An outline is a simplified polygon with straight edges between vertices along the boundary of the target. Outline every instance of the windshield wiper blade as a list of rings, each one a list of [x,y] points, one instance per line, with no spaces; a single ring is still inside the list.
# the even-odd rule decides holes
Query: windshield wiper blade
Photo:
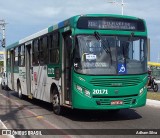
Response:
[[[134,35],[134,32],[131,32],[130,37],[128,39],[129,42],[131,42]]]
[[[96,31],[95,30],[94,35],[97,40],[102,42],[102,46],[103,48],[106,52],[107,53],[111,52],[110,51],[110,50],[106,48],[105,43],[105,41],[103,40],[101,35]],[[107,42],[108,42],[108,41],[107,40]],[[108,44],[109,46],[109,43]]]
[[[112,57],[110,47],[110,45],[107,39],[108,47],[109,48],[106,48],[105,43],[105,42],[100,34],[96,31],[95,30],[94,35],[97,40],[102,42],[102,46],[105,52],[110,55],[110,61],[112,66]]]
[[[126,66],[126,58],[125,47],[123,45],[122,50],[123,48],[123,53],[124,63]]]
[[[126,64],[126,58],[127,58],[126,54],[127,54],[125,50],[126,47],[127,48],[130,43],[131,42],[134,35],[134,32],[131,32],[130,37],[129,36],[127,43],[126,41],[125,47],[123,45],[123,54],[124,60],[124,64]]]

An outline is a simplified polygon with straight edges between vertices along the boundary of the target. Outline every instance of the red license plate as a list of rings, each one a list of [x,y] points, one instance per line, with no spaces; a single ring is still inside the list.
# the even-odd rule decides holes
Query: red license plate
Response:
[[[111,101],[111,105],[122,105],[123,103],[123,101],[117,100],[115,101]]]

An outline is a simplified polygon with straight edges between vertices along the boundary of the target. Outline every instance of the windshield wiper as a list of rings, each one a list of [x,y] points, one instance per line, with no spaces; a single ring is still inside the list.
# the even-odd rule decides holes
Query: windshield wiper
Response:
[[[123,45],[122,50],[123,48],[123,53],[124,63],[126,66],[126,58],[125,47]],[[126,45],[127,47],[127,42]]]
[[[128,39],[129,44],[131,42],[134,35],[134,32],[131,32],[130,37]]]
[[[105,52],[110,55],[110,61],[112,66],[112,57],[110,47],[110,45],[107,39],[108,48],[106,48],[105,41],[103,40],[101,35],[96,31],[95,30],[94,35],[97,40],[102,42],[102,46]]]
[[[107,49],[105,45],[105,41],[103,40],[101,35],[97,32],[95,30],[94,35],[97,40],[102,42],[103,49],[104,49],[106,53],[110,53],[110,49],[109,42],[107,41],[109,49]]]
[[[129,36],[128,41],[125,42],[125,46],[124,44],[122,48],[123,52],[123,54],[122,52],[124,60],[124,64],[126,64],[126,61],[127,55],[125,55],[129,53],[126,53],[126,52],[125,48],[126,50],[129,46],[131,42],[134,35],[134,32],[131,32],[130,37]]]

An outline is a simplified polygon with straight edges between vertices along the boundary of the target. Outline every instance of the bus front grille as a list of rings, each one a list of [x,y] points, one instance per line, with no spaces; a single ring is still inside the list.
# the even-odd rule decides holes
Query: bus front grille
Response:
[[[143,81],[138,77],[130,77],[128,78],[93,78],[90,82],[92,85],[102,87],[120,87],[133,86],[137,85]]]

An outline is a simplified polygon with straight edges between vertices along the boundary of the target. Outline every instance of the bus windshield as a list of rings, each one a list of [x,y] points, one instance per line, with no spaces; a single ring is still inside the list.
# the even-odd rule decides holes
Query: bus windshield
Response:
[[[128,36],[102,36],[98,39],[93,35],[78,35],[77,37],[76,50],[75,58],[80,60],[75,60],[75,70],[79,73],[83,74],[96,75],[113,75],[138,74],[142,74],[146,72],[147,72],[147,45],[146,38],[142,37]]]

